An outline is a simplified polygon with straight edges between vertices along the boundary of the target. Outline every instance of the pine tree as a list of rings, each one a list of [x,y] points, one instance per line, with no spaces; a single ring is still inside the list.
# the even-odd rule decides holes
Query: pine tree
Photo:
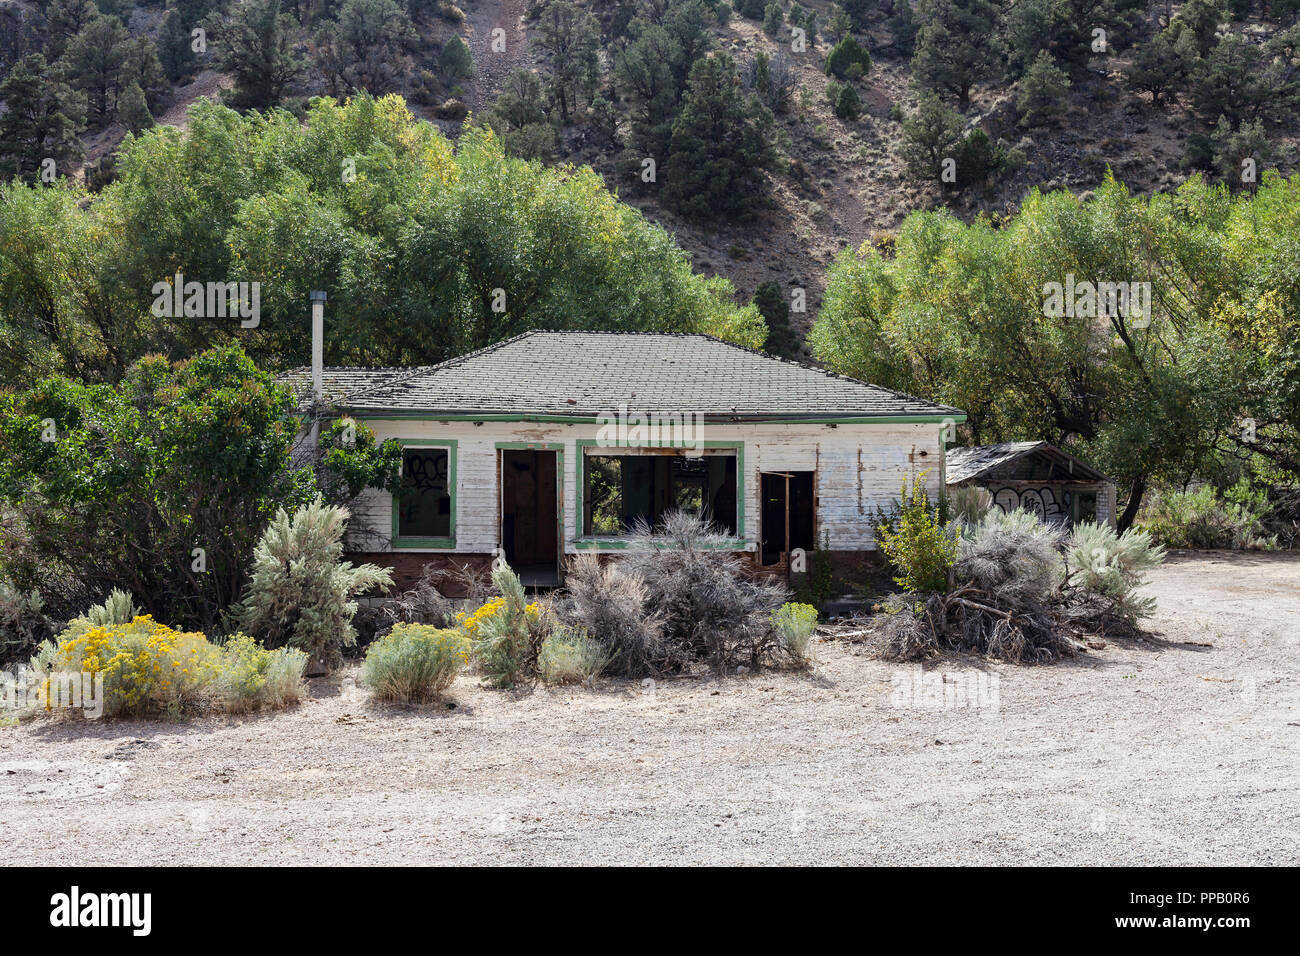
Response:
[[[6,176],[17,175],[32,183],[39,178],[44,160],[51,159],[57,164],[77,160],[82,154],[77,134],[85,123],[86,103],[84,95],[69,86],[58,69],[50,67],[42,54],[32,54],[16,62],[0,85],[0,98],[8,108],[0,117],[0,169]]]
[[[932,93],[924,93],[917,108],[904,121],[900,155],[914,179],[940,181],[945,159],[955,159],[958,147],[962,140],[963,121],[961,115],[944,104]]]
[[[73,38],[92,21],[99,17],[100,13],[93,0],[51,0],[46,13],[46,28],[48,36],[45,52],[52,62],[60,58]]]
[[[1001,65],[1001,16],[999,6],[989,0],[921,0],[918,12],[917,46],[912,61],[913,78],[923,89],[954,96],[962,108],[969,104],[971,90],[975,84],[996,77]]]
[[[777,155],[771,141],[772,114],[742,89],[734,62],[727,54],[715,54],[700,59],[692,69],[681,112],[673,127],[662,198],[674,209],[692,218],[739,217],[751,213],[766,201],[768,185],[764,171],[774,167]]]
[[[1228,33],[1216,44],[1209,56],[1198,64],[1193,76],[1193,96],[1196,109],[1208,121],[1225,114],[1233,123],[1254,117],[1264,105],[1265,90],[1261,82],[1264,74],[1259,47],[1240,34]]]
[[[792,358],[798,353],[799,340],[789,322],[790,308],[778,282],[769,280],[762,283],[756,288],[751,302],[763,316],[768,328],[768,336],[764,347],[767,352],[783,357]]]
[[[247,0],[233,8],[218,34],[218,51],[221,68],[233,74],[236,86],[227,96],[231,104],[239,108],[270,109],[279,103],[286,90],[302,73],[304,64],[293,48],[293,35],[298,25],[290,15],[281,13],[279,0]]]
[[[137,135],[154,124],[154,118],[149,108],[144,91],[137,82],[131,81],[124,89],[120,99],[119,108],[119,116],[121,121],[130,132]]]
[[[116,113],[117,99],[121,91],[123,67],[131,51],[130,35],[117,17],[99,16],[87,24],[69,43],[64,58],[71,82],[86,95],[92,116],[100,125],[109,122]]]
[[[174,84],[194,74],[198,64],[198,57],[193,49],[192,26],[187,24],[177,10],[171,9],[164,14],[159,30],[158,47],[160,62],[169,80]]]
[[[1126,84],[1130,90],[1152,93],[1152,104],[1159,107],[1162,96],[1167,95],[1173,100],[1179,91],[1184,90],[1196,60],[1196,44],[1192,32],[1176,22],[1162,31],[1138,49],[1126,76]]]
[[[552,75],[552,92],[560,111],[561,121],[567,124],[581,94],[590,99],[594,92],[599,70],[599,24],[592,15],[564,0],[554,0],[544,10],[538,24],[538,44],[548,54]]]
[[[1021,115],[1021,124],[1027,126],[1039,125],[1064,114],[1066,107],[1065,96],[1070,83],[1068,76],[1057,65],[1051,54],[1045,50],[1040,52],[1028,71],[1019,84],[1020,93],[1015,104]]]

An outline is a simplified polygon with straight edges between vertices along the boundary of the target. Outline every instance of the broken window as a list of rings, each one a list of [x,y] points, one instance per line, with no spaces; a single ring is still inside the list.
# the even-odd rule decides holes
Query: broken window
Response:
[[[656,526],[667,512],[677,510],[704,515],[725,534],[735,535],[737,527],[737,472],[735,451],[728,451],[695,457],[667,454],[586,455],[583,460],[584,504],[584,533],[595,536],[616,536],[629,533],[639,521]]]
[[[398,497],[398,536],[405,538],[446,538],[451,536],[451,488],[449,478],[450,450],[446,448],[416,448],[408,447],[403,450],[401,490]]]

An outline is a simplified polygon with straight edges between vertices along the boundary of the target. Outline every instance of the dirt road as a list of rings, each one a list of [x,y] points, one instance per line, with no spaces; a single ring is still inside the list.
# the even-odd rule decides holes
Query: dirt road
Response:
[[[959,660],[926,672],[870,660],[848,644],[823,644],[814,675],[778,674],[509,693],[483,689],[466,676],[453,688],[454,710],[373,709],[348,673],[315,686],[316,699],[291,712],[249,719],[206,719],[183,724],[38,722],[0,730],[0,796],[10,860],[49,864],[208,863],[790,863],[1295,864],[1300,861],[1300,565],[1295,556],[1177,556],[1154,576],[1159,640],[1108,647],[1062,665],[1022,668]]]

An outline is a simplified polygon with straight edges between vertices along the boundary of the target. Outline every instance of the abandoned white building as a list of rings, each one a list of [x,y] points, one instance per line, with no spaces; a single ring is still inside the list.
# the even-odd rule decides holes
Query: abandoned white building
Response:
[[[942,486],[945,427],[966,420],[961,411],[697,334],[531,332],[438,365],[415,368],[321,368],[317,379],[325,402],[371,427],[378,440],[396,439],[403,445],[403,492],[397,496],[368,490],[353,510],[373,542],[355,557],[394,568],[400,581],[410,581],[429,561],[480,564],[502,554],[529,584],[557,582],[567,554],[624,548],[634,522],[654,523],[671,508],[705,513],[755,565],[782,570],[792,550],[824,548],[841,557],[874,551],[872,517],[897,499],[904,479],[922,475],[933,496]],[[310,396],[310,371],[299,368],[286,377],[302,397]]]
[[[946,454],[946,481],[949,488],[975,484],[988,490],[996,507],[1005,512],[1021,509],[1033,512],[1042,520],[1050,524],[1071,525],[1081,522],[1097,522],[1115,526],[1116,483],[1079,459],[1045,442],[996,443],[977,447],[949,448]]]

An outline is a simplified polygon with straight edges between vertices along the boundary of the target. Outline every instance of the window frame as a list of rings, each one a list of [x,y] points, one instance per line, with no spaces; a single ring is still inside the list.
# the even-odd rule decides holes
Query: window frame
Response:
[[[609,447],[602,445],[598,439],[576,439],[575,507],[575,548],[581,550],[625,550],[630,544],[630,536],[598,536],[589,534],[585,526],[586,461],[590,454],[596,457],[618,455],[638,456],[654,454],[654,450],[666,447],[662,445],[646,445]],[[711,450],[733,450],[736,462],[736,534],[716,547],[726,550],[745,551],[748,547],[745,526],[746,477],[744,463],[745,443],[741,441],[704,441],[703,448]]]
[[[456,439],[427,438],[416,439],[396,438],[402,448],[402,466],[404,466],[406,450],[434,449],[448,451],[449,534],[444,537],[401,536],[399,532],[400,514],[400,499],[397,491],[392,494],[391,550],[446,550],[456,548],[457,488],[457,461],[458,443]]]

